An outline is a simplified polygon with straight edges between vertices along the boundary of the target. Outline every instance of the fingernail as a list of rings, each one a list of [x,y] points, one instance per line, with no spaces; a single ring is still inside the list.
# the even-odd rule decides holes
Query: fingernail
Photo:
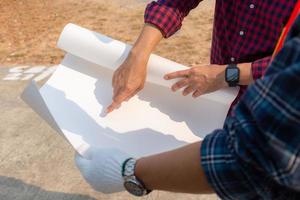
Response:
[[[168,76],[164,76],[164,79],[168,80],[169,77]]]

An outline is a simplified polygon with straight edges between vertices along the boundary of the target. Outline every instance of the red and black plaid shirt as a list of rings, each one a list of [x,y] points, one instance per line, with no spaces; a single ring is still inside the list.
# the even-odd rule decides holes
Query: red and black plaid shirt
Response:
[[[211,54],[211,63],[216,64],[223,65],[231,63],[242,63],[251,62],[253,78],[255,80],[263,76],[270,61],[271,57],[281,33],[282,29],[287,22],[295,5],[298,0],[217,0],[216,3],[213,36]],[[182,22],[191,10],[198,6],[201,0],[159,0],[148,4],[145,13],[145,23],[149,23],[158,27],[166,38],[172,35],[181,28]],[[247,87],[241,87],[239,95],[234,104],[244,92]]]

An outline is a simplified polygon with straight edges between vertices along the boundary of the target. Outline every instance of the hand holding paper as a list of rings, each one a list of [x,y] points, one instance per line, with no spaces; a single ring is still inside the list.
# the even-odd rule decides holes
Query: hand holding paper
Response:
[[[180,89],[185,88],[182,93],[185,97],[186,96],[191,93],[194,98],[198,97],[201,95],[217,91],[218,90],[227,86],[225,79],[225,72],[226,66],[216,65],[211,65],[207,66],[203,66],[193,67],[189,69],[178,71],[166,75],[163,77],[167,80],[182,78],[172,86],[172,91],[176,91]]]
[[[117,149],[101,148],[92,148],[86,153],[85,158],[78,154],[75,155],[75,161],[76,165],[85,179],[91,186],[95,190],[106,194],[124,191],[125,189],[123,185],[124,182],[122,176],[122,165],[126,159],[130,158],[131,156]]]

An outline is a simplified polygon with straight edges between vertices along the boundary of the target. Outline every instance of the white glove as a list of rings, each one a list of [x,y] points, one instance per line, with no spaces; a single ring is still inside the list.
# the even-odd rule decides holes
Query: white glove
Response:
[[[82,175],[85,179],[91,186],[95,190],[106,194],[124,191],[125,189],[123,185],[124,181],[122,175],[122,165],[126,159],[130,158],[131,156],[117,149],[109,149],[105,148],[101,149],[95,148],[91,148],[87,154],[88,159],[84,158],[78,154],[76,154],[75,159],[76,164]]]

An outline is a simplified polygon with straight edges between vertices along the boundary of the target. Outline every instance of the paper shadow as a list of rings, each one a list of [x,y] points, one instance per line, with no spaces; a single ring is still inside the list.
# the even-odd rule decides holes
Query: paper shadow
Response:
[[[95,37],[99,40],[101,41],[99,42],[106,43],[110,43],[115,41],[113,39],[106,36],[102,35],[102,38],[98,33],[92,32]]]
[[[203,123],[208,123],[213,120],[222,120],[222,117],[211,111],[211,102],[204,99],[201,100],[190,97],[184,97],[180,94],[175,94],[168,88],[147,82],[144,89],[138,94],[138,98],[143,101],[149,102],[150,106],[157,109],[161,112],[165,114],[171,119],[177,122],[184,122],[189,128],[194,135],[202,138],[211,131],[204,128],[206,127],[211,127]],[[107,106],[111,103],[112,91],[111,81],[114,70],[110,70],[87,61],[72,55],[67,55],[62,64],[72,69],[99,80],[95,84],[95,95],[100,105]],[[104,117],[105,114],[103,109],[99,117]],[[156,98],[159,96],[164,98]],[[201,103],[201,108],[198,107]]]
[[[71,132],[81,137],[82,140],[89,144],[93,146],[102,147],[113,147],[118,148],[125,151],[130,154],[137,157],[144,156],[174,149],[174,146],[178,147],[183,146],[186,142],[177,140],[174,136],[170,135],[166,135],[162,133],[148,128],[134,131],[126,132],[121,133],[111,129],[100,126],[97,122],[86,113],[81,107],[71,100],[66,98],[64,93],[50,86],[46,86],[49,93],[55,95],[55,100],[59,102],[63,102],[66,106],[66,110],[62,110],[57,112],[60,116],[55,116],[53,117],[63,119],[64,123],[60,124],[60,128]],[[76,124],[85,124],[82,126],[76,126]]]
[[[157,109],[161,112],[169,116],[169,118],[177,122],[184,122],[189,128],[193,134],[199,137],[203,138],[209,133],[208,130],[203,131],[207,124],[208,119],[215,120],[218,118],[216,113],[211,112],[211,101],[204,99],[195,99],[190,96],[184,96],[179,92],[176,93],[172,92],[170,88],[163,87],[155,84],[150,83],[146,83],[144,90],[137,95],[140,100],[144,101],[149,102],[150,106]],[[164,98],[154,98],[159,96]],[[201,105],[201,108],[198,106]],[[198,102],[201,101],[201,103]]]
[[[21,180],[16,179],[11,177],[0,176],[0,199],[3,200],[47,200],[45,199],[54,200],[96,200],[96,199],[86,195],[76,194],[71,194],[59,192],[47,191],[37,186],[25,183]]]
[[[123,54],[119,55],[119,58],[114,62],[116,63],[111,63],[113,67],[114,66],[118,66],[122,64],[123,62],[127,57],[130,51],[131,47],[132,46],[124,44],[125,48],[122,53]],[[94,35],[100,43],[105,43],[107,44],[113,42],[121,42],[119,41],[113,40],[113,39],[103,35],[101,36],[98,34],[93,32]],[[100,51],[99,53],[101,53]]]
[[[172,120],[178,122],[184,122],[188,127],[194,135],[202,138],[209,132],[200,132],[201,128],[205,127],[205,125],[200,123],[205,121],[204,117],[211,118],[216,118],[216,116],[208,116],[213,113],[209,111],[211,103],[206,100],[202,100],[201,104],[202,106],[202,110],[198,109],[199,105],[198,100],[190,97],[184,97],[173,93],[170,89],[154,84],[146,83],[144,90],[137,95],[139,99],[143,101],[148,102],[150,106],[157,109],[161,112],[165,114]],[[98,80],[95,85],[95,95],[99,103],[105,107],[109,105],[113,99],[111,99],[112,93],[110,80]],[[103,77],[111,77],[110,73],[105,71],[101,71]],[[101,117],[105,117],[105,108],[100,115]]]

